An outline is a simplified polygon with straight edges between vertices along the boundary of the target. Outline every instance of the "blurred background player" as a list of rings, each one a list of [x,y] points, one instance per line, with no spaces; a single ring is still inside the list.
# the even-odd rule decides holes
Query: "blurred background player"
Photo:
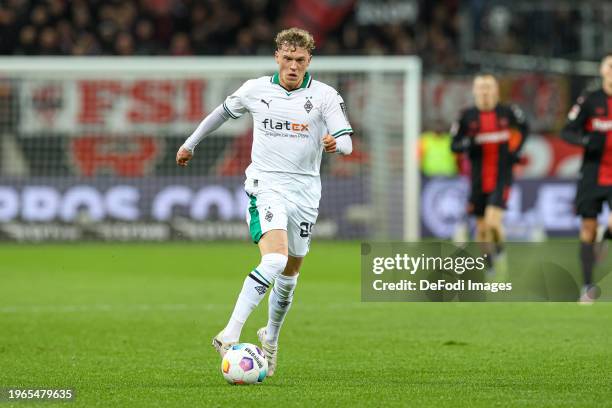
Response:
[[[561,133],[562,138],[570,143],[584,148],[583,159],[576,193],[575,204],[576,213],[581,217],[580,240],[580,259],[584,281],[580,299],[580,303],[592,303],[597,295],[596,289],[593,285],[593,270],[597,255],[597,249],[595,245],[598,227],[597,218],[601,211],[604,200],[612,209],[612,53],[608,53],[601,62],[600,71],[602,79],[602,86],[598,89],[587,93],[579,98],[570,110],[567,123]],[[612,215],[608,220],[608,224],[602,238],[607,240],[612,238]]]
[[[512,168],[519,160],[520,151],[528,135],[528,127],[524,114],[516,105],[507,106],[499,103],[499,87],[496,78],[488,73],[475,76],[473,83],[474,106],[464,110],[459,119],[451,128],[452,141],[451,148],[453,152],[463,152],[467,154],[471,163],[471,191],[468,204],[468,213],[476,216],[476,240],[486,244],[484,248],[489,262],[490,273],[495,259],[503,253],[504,234],[502,222],[512,181]],[[516,146],[512,146],[511,139],[512,128],[520,131],[520,140]]]
[[[352,129],[348,121],[344,102],[337,91],[324,83],[314,80],[307,71],[315,44],[312,36],[304,30],[292,28],[277,34],[275,57],[279,71],[273,75],[247,81],[220,106],[207,116],[179,150],[176,159],[179,166],[186,166],[199,142],[230,118],[236,119],[248,111],[253,117],[253,140],[251,163],[246,170],[245,190],[250,199],[250,205],[247,211],[247,221],[253,242],[259,245],[262,262],[247,275],[227,326],[213,338],[213,345],[222,357],[232,345],[238,343],[243,325],[270,288],[268,324],[257,332],[268,361],[268,376],[272,376],[276,368],[279,331],[292,302],[293,295],[304,256],[308,253],[313,227],[316,221],[321,193],[320,171],[322,152],[350,154],[352,150]]]

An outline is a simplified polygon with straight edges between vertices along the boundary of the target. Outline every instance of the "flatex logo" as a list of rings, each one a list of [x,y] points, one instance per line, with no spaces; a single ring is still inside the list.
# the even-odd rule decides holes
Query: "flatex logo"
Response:
[[[265,129],[286,130],[298,132],[303,131],[309,131],[308,124],[302,124],[294,123],[287,121],[275,121],[271,119],[266,119],[262,122]]]

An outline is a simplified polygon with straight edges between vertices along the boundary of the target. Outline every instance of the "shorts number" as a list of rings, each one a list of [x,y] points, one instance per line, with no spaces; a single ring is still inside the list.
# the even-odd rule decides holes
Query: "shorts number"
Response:
[[[312,230],[314,225],[313,223],[303,222],[301,223],[300,224],[300,237],[306,238],[310,236],[312,234]]]

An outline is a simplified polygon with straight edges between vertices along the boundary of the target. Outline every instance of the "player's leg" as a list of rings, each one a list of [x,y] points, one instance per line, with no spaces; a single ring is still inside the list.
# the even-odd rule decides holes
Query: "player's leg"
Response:
[[[268,376],[273,375],[276,369],[278,352],[278,340],[281,328],[293,301],[293,296],[304,257],[308,254],[312,231],[319,210],[311,208],[299,208],[291,203],[289,214],[287,234],[288,240],[289,260],[282,274],[276,279],[274,287],[269,296],[268,324],[257,332],[268,361]]]
[[[510,187],[507,183],[500,181],[493,192],[488,195],[485,211],[485,222],[488,233],[489,240],[488,263],[493,266],[489,270],[489,276],[495,274],[495,280],[503,282],[507,280],[508,267],[507,266],[507,260],[504,254],[504,248],[505,236],[504,232],[503,221],[507,200],[509,196]]]
[[[213,340],[213,346],[223,355],[229,346],[238,342],[243,327],[250,314],[261,301],[278,276],[284,271],[288,257],[287,220],[286,212],[282,201],[273,193],[266,193],[256,196],[251,196],[250,205],[247,211],[247,220],[253,241],[258,244],[261,255],[261,262],[246,276],[231,316],[226,326]]]
[[[289,256],[289,259],[283,273],[279,275],[271,292],[269,298],[269,307],[268,322],[266,328],[266,341],[273,344],[277,344],[281,326],[283,325],[284,319],[290,308],[293,300],[293,295],[297,282],[298,277],[304,258],[300,257]]]
[[[485,217],[486,203],[487,203],[488,195],[484,193],[476,191],[471,192],[468,207],[469,212],[476,217],[475,236],[476,241],[480,247],[481,251],[485,256],[487,263],[488,272],[493,273],[492,256],[492,251],[490,231],[487,225]]]
[[[477,242],[479,242],[484,243],[489,241],[489,236],[488,232],[489,232],[486,226],[485,218],[486,217],[482,216],[480,217],[476,217],[475,232],[475,238]]]
[[[503,219],[507,202],[510,192],[510,185],[501,183],[488,198],[488,202],[485,211],[485,217],[491,239],[494,246],[494,252],[495,256],[499,256],[503,252],[504,248],[505,237],[503,225]]]
[[[507,259],[504,254],[504,240],[505,238],[503,226],[504,208],[493,205],[488,205],[485,210],[485,222],[489,237],[488,248],[488,264],[492,266],[489,270],[489,278],[493,278],[498,281],[502,282],[506,282],[508,278],[507,276],[508,272]]]
[[[291,203],[288,218],[288,227],[287,231],[289,260],[285,269],[278,279],[278,281],[270,295],[269,302],[269,316],[267,328],[266,340],[274,344],[278,343],[278,338],[281,326],[293,300],[293,295],[304,258],[308,252],[311,240],[312,231],[318,215],[318,210],[313,208],[301,208]]]
[[[467,208],[467,213],[475,217],[476,218],[475,233],[475,238],[477,242],[488,242],[488,230],[487,232],[484,216],[487,199],[487,195],[472,188],[469,198]]]
[[[601,262],[606,258],[608,251],[609,245],[609,241],[612,240],[612,214],[611,212],[606,223],[603,233],[600,234],[600,228],[598,224],[597,239],[596,237],[597,242],[595,245],[596,262]],[[612,197],[608,197],[608,202],[609,208],[612,209]]]
[[[611,204],[610,202],[609,207],[611,211],[608,217],[608,218],[607,222],[605,226],[605,230],[603,232],[600,237],[602,243],[612,240],[612,202]]]
[[[277,277],[273,288],[270,293],[268,301],[268,320],[267,325],[259,329],[257,334],[268,361],[268,376],[273,376],[275,372],[277,364],[278,348],[278,340],[281,328],[287,314],[291,307],[300,269],[303,261],[303,257],[296,257],[290,256],[283,273]]]
[[[602,238],[604,240],[612,240],[612,204],[609,204],[609,208],[611,209],[611,213],[609,214],[605,231]]]
[[[488,205],[485,210],[485,223],[489,240],[489,241],[495,245],[495,255],[499,254],[503,249],[503,245],[505,237],[503,227],[504,208],[499,207],[495,205]]]
[[[590,303],[593,299],[589,296],[589,292],[593,283],[592,280],[593,271],[596,259],[595,246],[597,231],[597,219],[593,217],[594,218],[582,218],[580,232],[580,259],[583,277],[583,289],[581,295],[581,302],[586,303]]]
[[[596,249],[595,244],[597,233],[597,217],[602,208],[603,200],[599,197],[591,196],[586,193],[581,192],[579,187],[576,202],[576,208],[577,212],[581,217],[581,223],[579,239],[580,239],[580,260],[583,278],[583,286],[580,298],[580,302],[586,304],[592,303],[594,299],[589,295],[593,284],[592,279],[593,271],[596,260]]]
[[[476,218],[476,224],[475,237],[477,241],[481,251],[485,256],[487,267],[487,273],[490,274],[494,273],[493,264],[493,246],[491,242],[491,237],[490,230],[487,225],[484,215]]]

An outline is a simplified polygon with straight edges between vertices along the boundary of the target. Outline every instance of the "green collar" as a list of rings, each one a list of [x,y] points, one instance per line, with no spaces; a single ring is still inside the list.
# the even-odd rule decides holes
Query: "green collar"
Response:
[[[304,76],[303,80],[300,86],[297,88],[291,91],[286,90],[283,86],[283,88],[288,92],[292,92],[298,89],[302,89],[310,87],[312,80],[312,76],[308,73],[310,72],[306,72]],[[271,78],[271,82],[278,85],[282,87],[280,83],[279,77],[279,73],[277,71]]]

